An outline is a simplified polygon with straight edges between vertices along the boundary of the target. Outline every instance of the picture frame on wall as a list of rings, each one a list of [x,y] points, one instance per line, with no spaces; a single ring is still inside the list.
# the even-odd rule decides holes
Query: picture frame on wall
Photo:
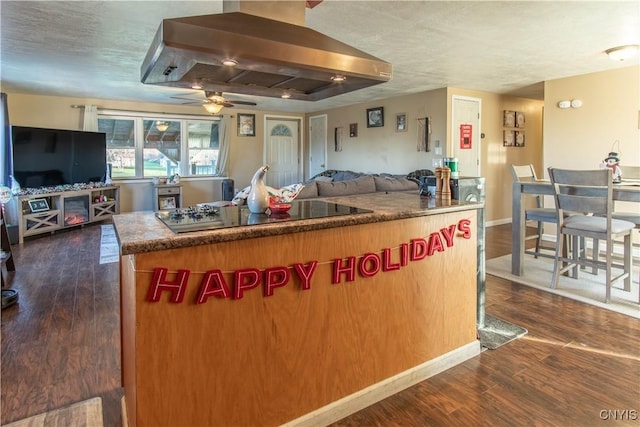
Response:
[[[515,132],[512,130],[504,130],[503,133],[503,146],[508,147],[513,147],[515,144]]]
[[[372,108],[366,110],[367,127],[384,127],[384,107],[376,107]]]
[[[407,114],[405,113],[400,113],[396,115],[396,132],[403,132],[407,131]]]
[[[245,137],[253,137],[256,135],[255,130],[255,114],[245,114],[239,113],[237,122],[238,126],[238,136]]]
[[[504,110],[503,113],[503,126],[506,127],[515,127],[516,121],[516,112],[511,110]]]
[[[351,123],[349,126],[349,136],[352,137],[357,137],[358,135],[358,127],[357,123]]]

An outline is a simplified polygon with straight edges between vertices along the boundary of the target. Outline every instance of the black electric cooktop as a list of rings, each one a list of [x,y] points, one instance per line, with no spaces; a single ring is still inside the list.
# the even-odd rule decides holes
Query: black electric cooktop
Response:
[[[172,231],[177,233],[238,227],[308,219],[314,219],[347,215],[353,215],[373,212],[369,210],[315,200],[305,200],[297,201],[291,202],[291,207],[286,213],[258,214],[250,213],[247,206],[234,206],[214,207],[207,205],[159,212],[155,213],[156,217]]]

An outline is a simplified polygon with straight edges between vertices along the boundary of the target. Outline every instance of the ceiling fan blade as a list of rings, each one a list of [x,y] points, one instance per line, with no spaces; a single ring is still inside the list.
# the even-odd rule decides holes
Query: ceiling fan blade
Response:
[[[226,102],[229,102],[234,104],[243,105],[254,105],[252,106],[258,105],[254,102],[245,101],[235,100],[226,100]]]
[[[193,99],[195,97],[202,98],[202,93],[200,92],[191,92],[193,93],[189,93],[177,95],[175,96],[171,96],[171,98],[181,98],[188,97]]]
[[[187,97],[177,96],[172,96],[171,99],[184,100],[196,102],[195,101],[203,102],[202,98]]]

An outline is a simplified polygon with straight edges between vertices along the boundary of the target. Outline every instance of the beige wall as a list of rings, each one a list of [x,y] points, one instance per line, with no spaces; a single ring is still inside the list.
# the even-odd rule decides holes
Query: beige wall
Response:
[[[71,105],[95,104],[100,108],[157,113],[207,115],[201,106],[185,106],[162,104],[138,103],[110,100],[44,96],[15,93],[8,93],[9,116],[11,124],[15,125],[77,130],[82,128],[83,109],[71,108]],[[264,116],[275,112],[252,111],[234,108],[223,112],[232,115],[230,134],[230,158],[228,170],[230,178],[234,179],[237,190],[249,184],[251,176],[263,162]],[[137,210],[151,210],[153,206],[151,179],[121,181],[121,212],[127,212]],[[219,178],[182,178],[184,204],[189,205],[221,199]],[[256,137],[237,137],[237,113],[256,113]],[[297,115],[302,119],[304,115]]]
[[[543,156],[544,168],[553,167],[573,169],[596,169],[611,150],[620,153],[622,165],[640,166],[640,65],[613,70],[545,82],[545,116]],[[584,103],[581,108],[560,109],[556,106],[560,100],[580,99]],[[617,203],[615,209],[640,213],[640,203]],[[548,197],[545,203],[552,204],[553,200]]]
[[[346,169],[363,172],[405,174],[415,169],[432,168],[434,152],[417,152],[417,118],[428,116],[432,119],[432,144],[439,139],[444,148],[450,144],[450,120],[447,113],[451,108],[452,95],[475,97],[482,99],[482,116],[481,131],[486,135],[481,141],[481,170],[487,185],[487,224],[509,222],[511,215],[511,178],[508,165],[533,163],[539,176],[544,177],[548,166],[576,168],[596,168],[610,150],[621,152],[623,164],[640,165],[640,65],[609,71],[545,82],[545,101],[504,96],[486,92],[454,88],[442,89],[307,114],[303,120],[305,130],[310,116],[326,113],[328,127],[327,168]],[[202,114],[201,108],[104,100],[49,97],[9,93],[10,120],[13,124],[72,129],[80,129],[82,110],[69,108],[71,104],[94,103],[102,108],[189,114]],[[234,109],[231,113],[248,112],[256,114],[256,137],[237,137],[236,122],[232,120],[229,175],[235,182],[236,190],[248,185],[253,172],[263,163],[264,115],[283,115],[278,113]],[[523,111],[526,115],[526,144],[524,148],[502,147],[502,113],[505,109]],[[207,183],[190,184],[185,178],[185,205],[218,198],[214,191],[220,186],[211,181],[211,194]],[[146,189],[139,184],[123,191],[123,211],[151,207],[151,198],[146,199]],[[381,106],[385,109],[385,126],[381,128],[366,128],[365,109]],[[577,98],[583,101],[583,108],[562,110],[556,107],[558,101]],[[395,132],[395,117],[397,113],[407,113],[408,132]],[[334,152],[333,132],[336,127],[343,127],[343,151]],[[349,138],[349,123],[358,123],[358,138]]]
[[[481,131],[486,135],[481,141],[481,171],[486,180],[487,194],[486,217],[489,224],[508,222],[511,216],[511,176],[507,165],[533,163],[539,172],[542,168],[542,101],[498,95],[492,93],[454,88],[448,88],[354,105],[333,110],[316,112],[312,115],[328,114],[328,154],[327,165],[329,169],[346,169],[362,172],[406,174],[416,169],[433,169],[432,159],[448,155],[435,156],[434,152],[417,152],[417,117],[430,116],[432,130],[431,141],[440,140],[443,150],[450,146],[451,128],[449,114],[452,96],[457,95],[482,99],[482,116]],[[526,144],[524,148],[503,147],[502,112],[506,109],[526,112]],[[381,128],[366,128],[366,108],[384,106],[386,124]],[[402,112],[407,113],[409,127],[407,132],[395,132],[395,115]],[[337,153],[334,149],[333,136],[335,127],[343,127],[343,150]],[[358,123],[358,137],[351,139],[348,135],[350,123]]]
[[[610,151],[618,151],[621,155],[621,164],[640,165],[640,65],[620,69],[549,81],[545,83],[545,116],[543,157],[544,167],[581,168],[597,168]],[[580,99],[584,103],[581,108],[560,109],[556,106],[560,100]],[[619,140],[619,146],[614,143]]]
[[[456,95],[480,98],[482,102],[481,131],[485,136],[481,140],[481,175],[485,177],[486,191],[486,217],[489,225],[509,222],[511,217],[511,190],[512,178],[509,166],[513,164],[532,164],[541,175],[542,163],[541,149],[542,145],[542,115],[543,101],[513,97],[478,91],[468,90],[457,88],[449,88],[449,103],[452,96]],[[503,110],[521,111],[525,113],[526,121],[525,130],[525,147],[503,147]],[[451,137],[450,132],[447,136],[449,142]]]
[[[359,104],[327,111],[319,111],[309,115],[327,114],[327,129],[328,141],[326,165],[328,169],[349,170],[359,172],[376,173],[407,174],[417,169],[433,169],[432,162],[435,156],[434,152],[418,152],[416,148],[418,141],[418,118],[430,117],[432,130],[431,137],[432,147],[437,139],[444,145],[446,133],[446,88],[417,94]],[[384,127],[366,128],[366,108],[384,107]],[[395,132],[396,114],[406,113],[408,128],[406,132]],[[342,151],[336,152],[334,148],[334,128],[342,128]],[[349,137],[349,127],[350,123],[358,123],[358,137]]]
[[[450,126],[447,115],[453,94],[482,98],[482,130],[486,137],[481,141],[482,175],[486,177],[487,191],[487,222],[503,222],[510,217],[510,176],[506,166],[511,163],[533,163],[540,170],[541,124],[541,102],[502,96],[484,92],[450,88],[391,98],[328,111],[313,112],[302,119],[305,130],[309,116],[326,113],[328,126],[328,150],[327,167],[333,169],[347,169],[362,172],[405,174],[417,169],[432,168],[435,152],[417,152],[418,133],[417,118],[429,116],[431,120],[431,137],[432,147],[438,139],[444,149],[450,145]],[[72,104],[97,104],[99,108],[202,115],[202,108],[161,104],[136,103],[107,100],[40,96],[9,93],[9,111],[11,123],[19,125],[71,129],[81,129],[83,110],[70,108]],[[231,132],[229,175],[234,181],[237,190],[249,185],[250,178],[263,161],[264,115],[300,117],[289,114],[234,109]],[[503,108],[527,112],[527,141],[525,148],[506,148],[502,146],[502,112]],[[132,180],[122,183],[121,200],[121,211],[148,210],[153,207],[151,180]],[[182,178],[184,205],[221,199],[220,184],[215,178],[209,180]],[[235,117],[238,112],[256,113],[256,137],[237,137]],[[385,109],[385,126],[381,128],[366,128],[366,109],[380,106]],[[333,131],[335,127],[343,127],[343,151],[334,152]],[[395,118],[398,113],[407,113],[408,131],[395,132]],[[348,137],[349,123],[358,123],[358,137]],[[305,146],[307,134],[303,132]]]

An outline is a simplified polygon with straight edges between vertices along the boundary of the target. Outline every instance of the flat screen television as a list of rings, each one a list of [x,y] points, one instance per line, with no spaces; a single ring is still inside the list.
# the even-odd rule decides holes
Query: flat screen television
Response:
[[[13,165],[13,176],[18,182],[22,188],[33,188],[69,184],[95,182],[100,182],[104,181],[106,169],[106,134],[102,132],[94,132],[63,130],[16,126],[11,126]]]

